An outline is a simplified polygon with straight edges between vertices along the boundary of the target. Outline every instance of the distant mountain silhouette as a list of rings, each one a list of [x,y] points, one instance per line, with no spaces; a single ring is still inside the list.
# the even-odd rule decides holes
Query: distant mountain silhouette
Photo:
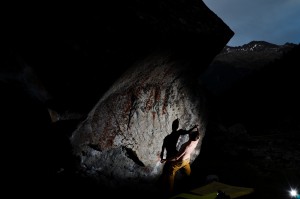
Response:
[[[276,59],[280,59],[282,55],[286,53],[296,46],[296,44],[288,43],[281,45],[277,45],[273,44],[263,41],[253,41],[249,43],[238,47],[234,47],[226,46],[219,55],[218,54],[210,65],[209,69],[202,75],[201,74],[201,79],[206,86],[209,91],[217,95],[223,93],[233,85],[243,78],[260,70],[265,66]]]
[[[292,44],[288,43],[282,46],[266,43],[268,42],[251,42],[241,47],[226,47],[222,53],[216,57],[212,64],[211,69],[203,76],[203,80],[210,94],[212,107],[221,117],[222,122],[229,125],[239,122],[243,123],[255,129],[263,129],[271,126],[283,128],[296,128],[299,117],[298,112],[300,111],[298,91],[300,83],[299,76],[300,72],[299,65],[300,45]]]

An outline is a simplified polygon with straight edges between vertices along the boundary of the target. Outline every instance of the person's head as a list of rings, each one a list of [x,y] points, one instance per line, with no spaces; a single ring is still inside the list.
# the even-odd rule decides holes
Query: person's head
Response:
[[[174,120],[172,124],[172,130],[175,131],[179,128],[179,119],[178,118]]]
[[[189,138],[190,140],[195,141],[199,139],[200,138],[200,134],[199,131],[192,131],[191,133],[190,131]]]

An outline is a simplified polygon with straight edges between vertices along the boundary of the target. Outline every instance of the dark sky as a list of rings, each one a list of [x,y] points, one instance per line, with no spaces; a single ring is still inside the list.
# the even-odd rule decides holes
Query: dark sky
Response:
[[[251,41],[266,41],[274,44],[281,45],[287,42],[296,44],[300,43],[300,0],[203,0],[204,3],[228,25],[235,33],[235,34],[228,43],[229,46],[240,46]]]

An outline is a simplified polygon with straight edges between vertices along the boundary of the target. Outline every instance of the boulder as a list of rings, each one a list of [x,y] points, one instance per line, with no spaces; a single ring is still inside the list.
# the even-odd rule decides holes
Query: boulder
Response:
[[[188,129],[196,124],[200,125],[201,140],[191,159],[191,164],[200,153],[202,140],[205,134],[206,122],[206,112],[205,95],[198,77],[206,69],[213,58],[227,43],[233,34],[226,24],[205,6],[202,1],[189,1],[175,0],[165,1],[149,6],[143,1],[134,1],[136,4],[130,8],[136,10],[130,16],[135,18],[134,22],[138,22],[134,28],[126,30],[126,36],[131,30],[135,36],[137,28],[141,34],[136,38],[130,37],[130,43],[132,43],[124,53],[130,53],[134,60],[130,66],[110,87],[101,97],[84,120],[72,134],[70,139],[75,156],[78,157],[78,167],[82,173],[97,180],[102,185],[110,189],[142,190],[151,191],[157,190],[156,183],[162,173],[162,166],[159,157],[164,137],[170,133],[172,123],[176,118],[180,118],[180,128]],[[179,141],[178,146],[187,141],[188,136],[182,136]],[[132,45],[141,49],[132,49]],[[113,59],[119,59],[118,55]],[[123,64],[119,62],[121,69]]]

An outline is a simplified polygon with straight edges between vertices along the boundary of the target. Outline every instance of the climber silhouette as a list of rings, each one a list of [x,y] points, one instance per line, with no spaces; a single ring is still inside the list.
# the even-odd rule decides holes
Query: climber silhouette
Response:
[[[176,156],[166,159],[161,160],[161,162],[171,162],[168,164],[170,164],[168,168],[169,170],[167,174],[168,178],[168,180],[167,189],[165,193],[170,196],[174,193],[174,182],[176,173],[181,169],[185,172],[186,176],[190,176],[191,172],[190,162],[191,156],[192,152],[193,153],[197,146],[200,139],[200,134],[197,128],[197,131],[192,131],[189,135],[189,140],[183,144],[181,146],[179,151]]]
[[[178,118],[174,120],[172,124],[172,132],[169,134],[164,138],[162,147],[160,155],[161,163],[165,163],[163,169],[162,175],[161,178],[163,186],[165,186],[167,182],[168,177],[167,175],[168,167],[170,166],[170,162],[168,161],[165,162],[164,159],[167,159],[171,158],[177,155],[178,152],[177,147],[178,140],[181,135],[185,135],[190,133],[193,129],[197,128],[197,125],[193,126],[191,129],[187,130],[182,129],[178,129],[179,127],[179,120]],[[166,157],[164,158],[165,153],[166,151]]]

